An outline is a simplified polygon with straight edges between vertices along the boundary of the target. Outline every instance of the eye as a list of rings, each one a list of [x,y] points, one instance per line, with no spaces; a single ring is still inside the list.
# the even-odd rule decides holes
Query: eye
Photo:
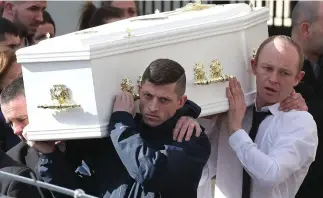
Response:
[[[266,71],[271,71],[273,69],[270,67],[264,67]]]
[[[145,98],[147,99],[151,99],[152,97],[152,95],[148,93],[144,93]]]
[[[280,73],[284,76],[286,76],[290,75],[288,72],[284,71]]]
[[[17,120],[20,124],[21,123],[25,122],[27,118],[17,118]]]
[[[167,103],[169,100],[165,98],[160,98],[160,102],[163,103]]]

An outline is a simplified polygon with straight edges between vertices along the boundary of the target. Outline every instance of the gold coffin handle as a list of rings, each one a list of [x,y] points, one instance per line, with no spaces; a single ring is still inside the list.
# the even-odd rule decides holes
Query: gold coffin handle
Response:
[[[202,63],[200,62],[196,63],[193,69],[194,75],[194,85],[207,85],[212,83],[216,83],[228,81],[235,76],[231,75],[223,74],[223,68],[221,64],[218,59],[215,59],[211,61],[210,68],[210,78],[207,78],[206,71]]]
[[[50,90],[51,99],[53,103],[54,104],[44,105],[38,105],[37,108],[59,110],[59,111],[64,110],[81,107],[82,106],[78,104],[74,104],[70,103],[71,98],[70,91],[65,85],[61,84],[56,84],[58,85],[53,85],[53,86]]]
[[[133,85],[131,80],[129,78],[125,78],[123,79],[122,80],[121,85],[121,89],[122,91],[126,91],[132,93],[134,97],[134,99],[135,101],[139,99],[140,98],[138,93],[135,93],[134,90],[134,85]],[[139,76],[137,80],[137,84],[139,84],[141,81],[141,76]]]
[[[62,105],[38,105],[37,108],[48,109],[61,110],[65,110],[74,108],[78,108],[82,106],[81,105],[73,104],[64,104]]]

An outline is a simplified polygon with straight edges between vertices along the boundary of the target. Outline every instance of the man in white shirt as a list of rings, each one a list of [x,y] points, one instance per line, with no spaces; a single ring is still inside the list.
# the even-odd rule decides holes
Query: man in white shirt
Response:
[[[299,46],[288,37],[284,36],[274,36],[265,40],[260,46],[257,52],[255,60],[252,63],[253,72],[256,77],[257,87],[257,92],[255,105],[247,109],[245,104],[244,95],[239,82],[235,79],[231,80],[227,89],[227,94],[230,108],[227,115],[229,138],[229,144],[238,159],[243,167],[243,170],[238,168],[232,170],[229,174],[237,174],[229,179],[232,179],[231,194],[226,198],[293,198],[297,192],[307,173],[309,167],[314,160],[318,143],[316,123],[311,115],[305,111],[298,111],[294,110],[287,112],[279,111],[280,103],[292,93],[293,89],[300,81],[304,75],[302,69],[304,57]],[[228,191],[229,187],[223,191]]]

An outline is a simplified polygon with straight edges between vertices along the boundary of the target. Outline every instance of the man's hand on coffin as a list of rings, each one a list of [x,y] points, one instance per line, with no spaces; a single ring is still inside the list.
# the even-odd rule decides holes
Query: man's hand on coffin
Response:
[[[134,118],[135,114],[135,104],[133,95],[131,93],[127,92],[123,91],[125,92],[120,92],[116,97],[114,105],[113,112],[122,111],[130,113]]]
[[[173,131],[173,140],[175,141],[182,142],[184,137],[185,137],[185,140],[188,141],[190,140],[193,134],[195,128],[195,133],[196,137],[199,137],[202,131],[200,126],[198,122],[194,119],[190,117],[184,116],[182,116],[177,122],[175,129]]]
[[[293,91],[289,97],[288,97],[280,103],[280,109],[278,110],[286,112],[294,109],[295,110],[304,111],[308,111],[308,108],[304,99],[300,93],[296,93],[294,89]]]
[[[246,106],[244,98],[244,94],[241,87],[240,83],[235,79],[237,78],[234,78],[229,81],[229,87],[226,88],[226,94],[229,101],[229,109],[228,113],[229,127],[229,135],[231,135],[238,130],[242,128],[242,121],[244,117],[246,109]]]
[[[43,154],[45,154],[52,153],[55,149],[56,142],[54,141],[29,141],[27,140],[27,136],[26,132],[22,132],[24,133],[22,134],[25,139],[26,139],[26,143],[31,147],[35,149],[39,152]]]

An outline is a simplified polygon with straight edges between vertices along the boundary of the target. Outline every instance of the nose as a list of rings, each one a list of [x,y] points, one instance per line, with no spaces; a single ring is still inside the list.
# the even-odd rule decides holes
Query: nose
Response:
[[[39,22],[43,22],[43,12],[41,11],[36,13],[38,14],[37,15],[35,19]]]
[[[12,128],[15,135],[21,136],[23,132],[23,127],[21,125],[13,124]]]
[[[152,100],[149,106],[149,108],[151,112],[155,112],[158,111],[158,102],[156,98]]]
[[[269,81],[274,84],[278,83],[279,76],[278,72],[275,71],[270,73]]]

